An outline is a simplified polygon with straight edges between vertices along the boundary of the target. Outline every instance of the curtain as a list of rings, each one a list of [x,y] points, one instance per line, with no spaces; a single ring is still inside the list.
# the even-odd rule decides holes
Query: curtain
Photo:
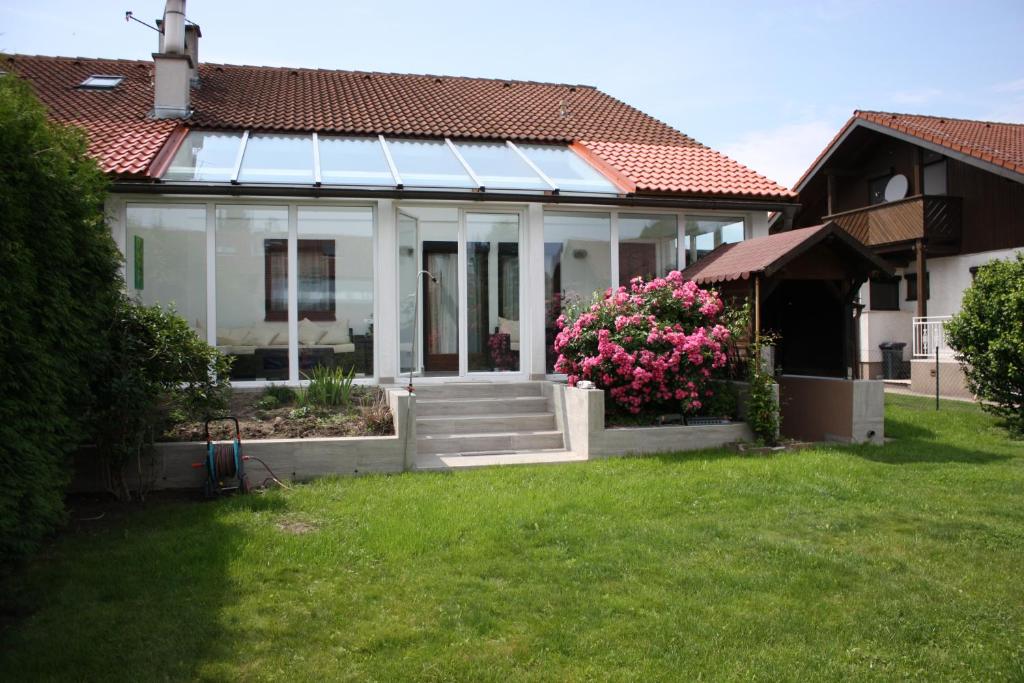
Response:
[[[500,316],[507,319],[520,320],[519,309],[519,256],[506,256],[502,255],[499,264],[501,283],[501,300],[499,304]]]
[[[427,282],[427,296],[429,300],[430,318],[428,328],[430,332],[427,342],[428,354],[454,354],[458,352],[458,283],[457,254],[431,253],[428,257],[429,271],[438,279],[436,283]]]

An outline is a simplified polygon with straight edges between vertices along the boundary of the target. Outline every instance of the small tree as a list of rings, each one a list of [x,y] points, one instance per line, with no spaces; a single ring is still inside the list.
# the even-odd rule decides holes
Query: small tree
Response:
[[[956,352],[971,391],[986,402],[984,408],[1004,418],[1012,432],[1019,436],[1024,435],[1024,253],[1018,253],[1016,259],[992,261],[978,269],[974,282],[965,292],[961,310],[946,326],[947,342]]]

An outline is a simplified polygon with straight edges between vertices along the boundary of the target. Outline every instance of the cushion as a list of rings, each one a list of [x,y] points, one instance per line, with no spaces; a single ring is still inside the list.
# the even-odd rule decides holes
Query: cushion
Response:
[[[235,328],[218,328],[218,345],[242,345],[243,341],[250,331],[251,327],[239,327]]]
[[[498,316],[498,332],[504,334],[508,334],[510,339],[510,343],[518,345],[520,340],[519,325],[519,320],[507,319]]]
[[[351,341],[349,337],[348,320],[339,320],[334,323],[326,327],[324,336],[320,339],[319,343],[323,345],[336,345],[349,344]]]
[[[299,323],[298,328],[298,337],[300,345],[311,346],[317,345],[326,332],[324,328],[311,321],[307,318],[303,318]]]
[[[263,325],[258,325],[252,327],[241,341],[241,345],[260,347],[267,347],[272,345],[274,340],[278,333],[277,329]]]

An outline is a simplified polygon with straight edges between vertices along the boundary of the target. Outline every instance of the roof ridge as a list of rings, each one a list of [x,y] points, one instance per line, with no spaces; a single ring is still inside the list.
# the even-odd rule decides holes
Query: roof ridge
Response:
[[[876,110],[859,110],[854,110],[854,116],[859,118],[861,114],[873,114],[894,117],[914,117],[931,119],[943,121],[956,121],[969,123],[988,124],[1011,126],[1024,126],[1024,123],[976,119],[928,114],[922,114],[903,112],[892,112]]]
[[[532,80],[526,79],[439,74],[404,72],[370,71],[355,69],[261,65],[257,64],[242,64],[201,61],[200,66],[227,68],[258,69],[281,71],[292,71],[338,73],[357,75],[388,76],[419,78],[463,80],[573,88],[579,88],[603,92],[596,86],[587,84]],[[50,55],[0,52],[0,58],[13,59],[15,62],[19,58],[78,61],[107,62],[119,62],[137,64],[152,64],[152,60],[138,59],[98,57],[86,57],[66,55]]]

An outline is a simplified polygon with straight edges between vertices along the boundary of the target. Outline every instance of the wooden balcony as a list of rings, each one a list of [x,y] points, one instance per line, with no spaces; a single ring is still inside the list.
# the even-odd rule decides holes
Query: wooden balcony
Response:
[[[923,238],[928,242],[930,251],[944,251],[955,252],[959,247],[961,231],[961,204],[960,197],[915,195],[904,199],[824,216],[825,221],[834,221],[867,246],[895,245]]]

